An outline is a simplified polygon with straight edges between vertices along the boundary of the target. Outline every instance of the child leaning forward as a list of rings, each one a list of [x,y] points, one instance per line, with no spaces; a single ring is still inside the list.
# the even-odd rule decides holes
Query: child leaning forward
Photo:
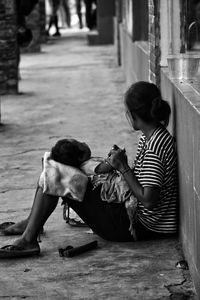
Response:
[[[135,240],[136,238],[134,227],[136,220],[137,199],[133,195],[128,186],[121,173],[113,168],[107,161],[107,160],[100,157],[91,157],[91,151],[87,144],[78,141],[73,139],[62,139],[64,140],[59,140],[51,150],[51,152],[46,152],[43,161],[43,171],[40,177],[39,184],[45,193],[58,196],[71,198],[78,201],[83,201],[88,181],[90,180],[94,189],[100,186],[101,188],[101,197],[102,201],[118,203],[124,203],[130,220],[130,230]],[[113,147],[118,148],[115,144]]]

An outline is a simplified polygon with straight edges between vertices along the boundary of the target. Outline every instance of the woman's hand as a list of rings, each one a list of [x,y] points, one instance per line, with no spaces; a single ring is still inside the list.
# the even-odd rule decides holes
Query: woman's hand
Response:
[[[115,145],[114,145],[109,153],[107,158],[106,161],[115,169],[121,172],[123,172],[126,168],[127,170],[128,164],[127,157],[125,149],[121,149]]]
[[[106,160],[111,166],[121,172],[123,175],[134,196],[143,204],[145,208],[149,209],[153,209],[157,204],[159,200],[160,192],[160,187],[156,186],[148,187],[143,187],[139,182],[134,173],[135,172],[129,171],[131,170],[128,165],[126,152],[125,149],[121,149],[117,147],[114,145],[108,155],[108,157]]]

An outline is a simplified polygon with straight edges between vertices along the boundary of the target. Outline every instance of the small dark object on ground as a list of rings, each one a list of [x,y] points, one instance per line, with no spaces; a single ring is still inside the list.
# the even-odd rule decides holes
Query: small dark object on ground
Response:
[[[183,260],[180,261],[176,263],[176,268],[187,270],[189,269],[189,267],[187,261]]]
[[[25,271],[23,272],[28,272],[32,270],[28,268],[27,268],[23,270]]]
[[[58,249],[59,253],[60,256],[63,257],[72,257],[80,254],[85,252],[96,248],[98,244],[97,241],[93,241],[93,242],[88,243],[78,247],[67,246],[66,248],[60,248]]]

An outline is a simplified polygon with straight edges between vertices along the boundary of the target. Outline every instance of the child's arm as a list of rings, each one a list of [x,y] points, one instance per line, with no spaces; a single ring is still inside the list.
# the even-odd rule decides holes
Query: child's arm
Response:
[[[92,158],[85,162],[80,166],[80,168],[86,175],[91,176],[89,175],[103,174],[111,172],[111,171],[115,169],[108,163],[107,164],[106,160],[100,157],[92,157]]]
[[[95,173],[97,174],[101,174],[108,173],[114,170],[114,168],[105,160],[101,162],[95,169]],[[117,150],[120,148],[116,145],[113,145],[112,150]],[[109,157],[109,154],[108,155]]]
[[[95,169],[95,173],[98,174],[102,174],[111,172],[111,171],[115,169],[110,165],[110,164],[105,161],[102,162],[98,165],[97,166]]]

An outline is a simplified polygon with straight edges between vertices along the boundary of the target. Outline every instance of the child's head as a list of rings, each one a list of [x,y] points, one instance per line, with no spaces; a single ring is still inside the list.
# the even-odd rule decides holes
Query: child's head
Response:
[[[91,151],[88,145],[85,143],[80,142],[74,139],[61,139],[56,142],[55,146],[52,147],[51,152],[51,158],[56,161],[63,164],[72,166],[77,167],[79,167],[84,161],[88,160],[91,156]]]

